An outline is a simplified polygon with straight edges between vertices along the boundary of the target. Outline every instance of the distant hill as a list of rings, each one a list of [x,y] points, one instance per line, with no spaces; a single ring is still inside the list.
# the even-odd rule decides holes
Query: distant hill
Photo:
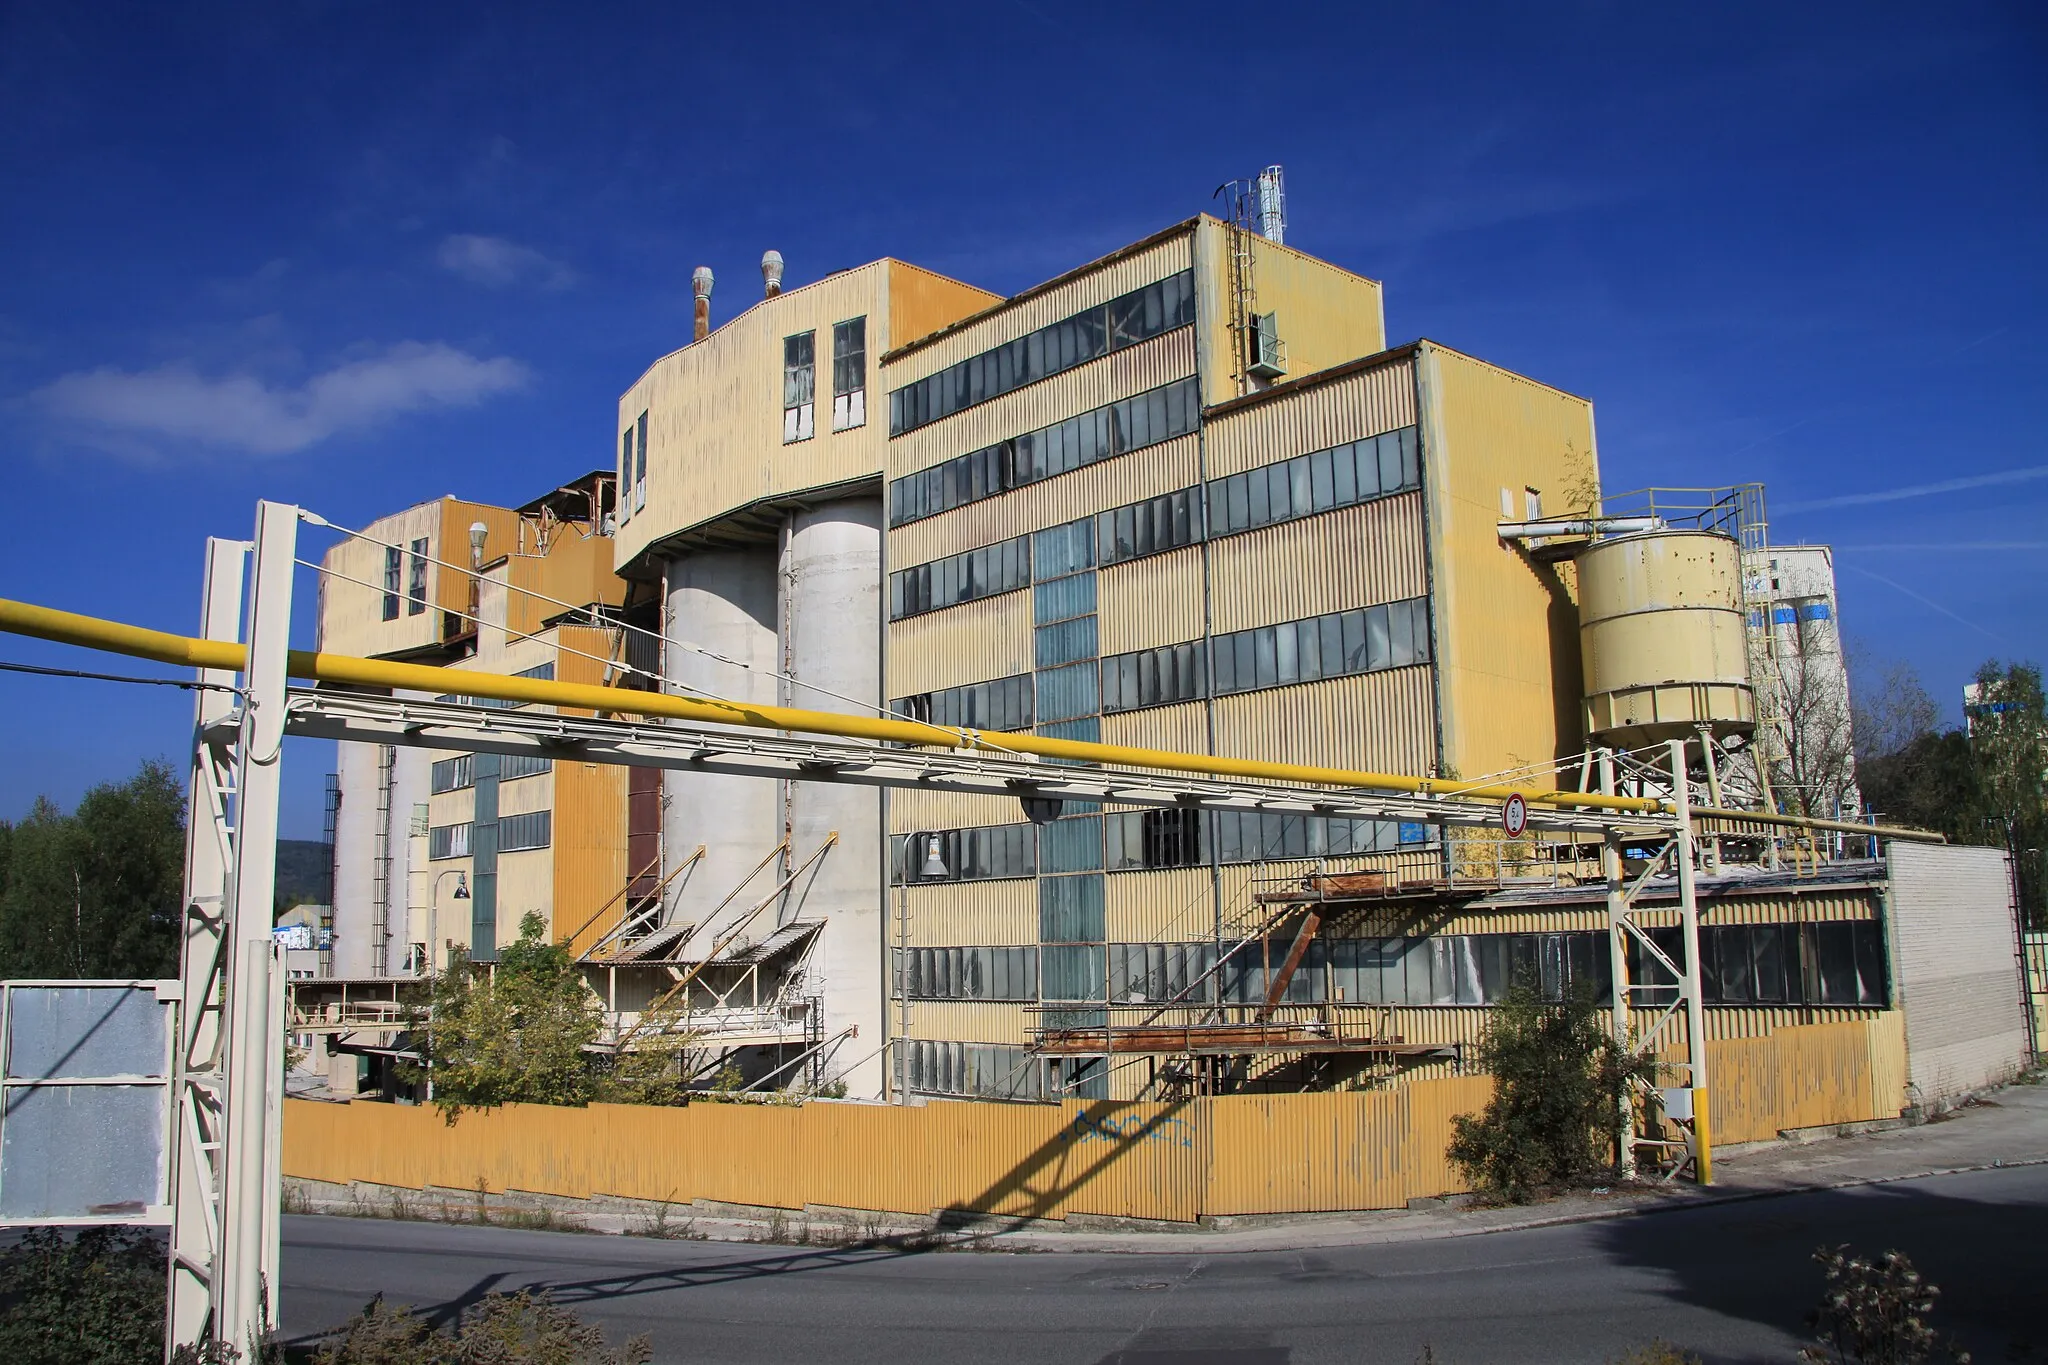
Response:
[[[278,839],[276,854],[276,904],[281,907],[293,903],[332,904],[332,847],[322,841]]]

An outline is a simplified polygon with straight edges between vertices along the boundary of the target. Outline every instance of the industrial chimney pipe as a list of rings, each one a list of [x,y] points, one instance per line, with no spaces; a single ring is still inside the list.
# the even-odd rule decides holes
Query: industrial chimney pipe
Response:
[[[693,271],[692,280],[694,299],[694,318],[693,341],[702,341],[708,336],[710,329],[710,299],[714,281],[713,272],[707,267],[700,266]]]
[[[784,271],[784,260],[779,251],[769,249],[762,258],[761,265],[765,288],[764,298],[775,298],[782,290],[782,282]]]

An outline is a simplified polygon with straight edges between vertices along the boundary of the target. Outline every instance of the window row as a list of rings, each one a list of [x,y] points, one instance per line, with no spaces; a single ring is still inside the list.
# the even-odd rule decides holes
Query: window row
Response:
[[[436,761],[430,767],[430,793],[437,794],[472,787],[474,783],[474,754],[464,754],[453,758]]]
[[[1066,883],[1058,874],[1153,869],[1205,865],[1212,836],[1218,861],[1229,864],[1360,856],[1434,844],[1434,829],[1425,823],[1327,817],[1256,811],[1207,812],[1172,809],[1069,815],[1039,828],[1025,823],[928,832],[919,835],[912,880],[937,882],[1041,876],[1041,938],[1049,942],[1100,938],[1101,884]],[[892,836],[892,884],[902,884],[905,836]],[[930,865],[934,839],[940,868]]]
[[[509,852],[548,848],[551,842],[551,811],[542,810],[533,812],[502,816],[497,820],[500,852]]]
[[[1427,598],[1418,598],[1217,636],[1214,641],[1215,693],[1219,695],[1351,675],[1428,662],[1431,657]]]
[[[935,999],[1028,1001],[1038,999],[1037,961],[1038,949],[1034,946],[966,946],[894,950],[897,989],[913,998]]]
[[[1028,729],[1033,723],[1033,691],[1031,674],[1019,674],[1006,678],[955,687],[896,699],[891,704],[895,713],[909,719],[951,728],[971,728],[995,731]]]
[[[1315,939],[1281,995],[1290,1004],[1350,1003],[1407,1006],[1478,1006],[1496,1004],[1516,982],[1526,982],[1552,1001],[1581,988],[1603,1003],[1612,999],[1612,977],[1607,934],[1590,932]],[[950,999],[1259,1003],[1282,965],[1279,952],[1269,961],[1248,947],[1216,967],[1218,952],[1212,943],[1184,942],[912,949],[908,982],[912,997]],[[1701,931],[1707,1001],[1719,1005],[1773,1004],[1882,1007],[1888,1000],[1882,928],[1876,921],[1707,927]],[[1631,938],[1629,974],[1637,982],[1670,980],[1669,976]],[[1665,928],[1650,934],[1675,961],[1680,955],[1678,930]]]
[[[436,701],[495,709],[520,709],[531,703],[456,694],[444,694],[436,698]],[[555,679],[556,667],[553,660],[509,675],[517,678],[551,681]]]
[[[1215,696],[1358,674],[1429,661],[1427,600],[1419,598],[1222,635],[1214,637]],[[1109,656],[1101,661],[1100,702],[1104,714],[1201,699],[1209,693],[1202,642],[1195,641]]]
[[[890,484],[890,524],[901,525],[1189,433],[1199,425],[1198,381],[1191,377],[942,462],[898,479]]]
[[[1202,512],[1198,489],[1188,488],[1100,513],[1095,518],[1095,538],[1102,564],[1109,565],[1190,545],[1202,539]]]
[[[1037,862],[1034,826],[1025,823],[926,832],[915,837],[896,835],[891,838],[891,884],[904,883],[906,856],[910,857],[910,881],[930,883],[1031,877],[1036,874]]]
[[[533,754],[508,754],[500,757],[500,779],[506,781],[551,772],[552,760],[545,756]]]
[[[920,1093],[970,1096],[1010,1100],[1037,1100],[1045,1098],[1044,1071],[1039,1059],[1023,1047],[931,1040],[905,1040],[907,1088]]]
[[[1169,809],[1112,813],[1104,817],[1104,865],[1109,871],[1199,866],[1208,862],[1207,829],[1213,828],[1217,861],[1225,863],[1300,860],[1327,857],[1349,857],[1424,845],[1431,841],[1431,827],[1422,823],[1326,817],[1255,811],[1208,812]]]
[[[907,433],[990,399],[1194,321],[1193,272],[1181,272],[963,361],[890,393],[891,436]]]
[[[429,858],[435,860],[469,857],[471,852],[472,824],[465,822],[459,824],[431,827],[428,832],[429,842]]]
[[[474,755],[466,754],[434,762],[430,769],[430,793],[437,794],[469,788],[475,785]],[[498,778],[507,781],[551,771],[552,759],[539,755],[518,754],[500,756]]]
[[[1019,589],[1030,584],[1030,537],[1021,537],[908,568],[890,575],[890,616],[894,620]]]
[[[1215,535],[1227,535],[1335,509],[1419,486],[1419,459],[1416,430],[1413,426],[1342,446],[1297,457],[1212,481],[1209,486],[1210,514]]]

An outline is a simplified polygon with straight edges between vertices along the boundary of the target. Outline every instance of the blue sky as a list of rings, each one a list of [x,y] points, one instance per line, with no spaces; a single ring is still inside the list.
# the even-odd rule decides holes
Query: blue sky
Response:
[[[1844,627],[1876,656],[1911,662],[1946,709],[1984,656],[2048,657],[2047,343],[2048,21],[2033,3],[1809,6],[1067,6],[1024,0],[991,7],[365,5],[4,6],[0,23],[0,453],[14,510],[0,548],[0,594],[185,631],[195,623],[203,536],[247,536],[257,497],[294,501],[347,525],[444,492],[514,504],[610,457],[614,399],[653,359],[688,338],[692,267],[717,271],[716,318],[756,296],[760,252],[781,249],[793,284],[888,253],[1009,293],[1209,206],[1214,186],[1274,161],[1287,166],[1293,244],[1386,282],[1391,337],[1428,336],[1595,400],[1606,487],[1767,481],[1777,539],[1837,543]],[[191,712],[184,693],[0,674],[0,819],[183,751]],[[316,838],[331,746],[293,742],[284,832]],[[104,659],[0,638],[0,660],[105,669]]]

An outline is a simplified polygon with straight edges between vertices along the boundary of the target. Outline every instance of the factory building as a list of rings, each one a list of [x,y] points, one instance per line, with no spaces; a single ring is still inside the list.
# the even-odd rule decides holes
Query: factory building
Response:
[[[781,257],[763,258],[763,296],[715,327],[711,272],[697,271],[694,340],[656,361],[618,400],[615,470],[579,481],[584,501],[507,510],[444,500],[389,518],[331,556],[322,648],[781,705],[1143,748],[1538,787],[1600,781],[1585,751],[1686,752],[1701,795],[1737,786],[1763,735],[1791,736],[1788,676],[1834,685],[1841,668],[1827,551],[1767,547],[1755,486],[1695,506],[1603,500],[1591,402],[1428,339],[1389,345],[1381,284],[1286,246],[1263,193],[1230,220],[1197,216],[1007,299],[889,258],[784,290]],[[1458,1071],[1497,995],[1515,978],[1613,988],[1599,848],[1394,819],[1092,805],[659,769],[400,752],[345,749],[336,887],[337,973],[396,974],[457,943],[485,961],[533,909],[577,955],[607,1009],[607,1045],[629,1046],[649,1028],[687,1030],[716,1072],[855,1098],[1119,1099],[1346,1086]],[[1999,867],[1884,860],[1863,840],[1794,846],[1709,826],[1700,892],[1706,1035],[1720,1048],[1811,1025],[1849,1030],[1875,1111],[2009,1076],[2023,1054],[1997,974]],[[1329,1046],[1149,1050],[1116,1033],[1177,1010],[1315,1033]],[[1649,876],[1642,914],[1648,942],[1671,946],[1677,889]],[[403,548],[446,531],[466,574],[416,569]],[[1638,1008],[1669,1003],[1654,953],[1626,964]],[[1744,804],[1853,815],[1853,776],[1804,807],[1779,794]],[[1969,927],[1928,951],[1947,896]],[[337,577],[387,585],[342,607]],[[531,553],[528,524],[575,525]]]
[[[415,974],[459,945],[484,962],[515,937],[523,914],[535,911],[553,925],[558,905],[597,908],[624,888],[625,772],[619,768],[388,745],[340,745],[335,845],[332,975],[350,980]],[[611,571],[609,538],[602,534],[614,492],[611,474],[589,474],[520,507],[508,508],[444,497],[377,520],[329,550],[323,562],[317,647],[324,651],[570,681],[615,682],[623,667],[621,632],[614,619],[626,587]]]
[[[1499,539],[1499,520],[1595,509],[1599,483],[1590,403],[1429,341],[1387,346],[1381,285],[1233,224],[1202,216],[1005,300],[888,260],[766,297],[652,368],[620,400],[618,570],[659,592],[664,675],[676,690],[836,710],[884,710],[941,724],[1399,772],[1475,775],[1553,761],[1582,747],[1571,574]],[[1019,1060],[1044,1005],[1125,996],[1164,957],[1198,962],[1250,908],[1253,882],[1305,857],[1437,869],[1444,855],[1429,827],[1388,822],[1267,822],[1103,809],[1025,813],[1015,800],[671,774],[663,791],[661,908],[597,953],[622,1011],[664,989],[661,975],[632,968],[695,962],[723,938],[727,957],[773,943],[790,961],[773,979],[817,1010],[810,1036],[858,1028],[853,1094],[885,1092],[883,1038],[907,1030],[895,1083],[924,1089],[962,1049],[1000,1048],[1027,1092],[1101,1089],[1097,1063],[1055,1063],[1049,1080]]]

